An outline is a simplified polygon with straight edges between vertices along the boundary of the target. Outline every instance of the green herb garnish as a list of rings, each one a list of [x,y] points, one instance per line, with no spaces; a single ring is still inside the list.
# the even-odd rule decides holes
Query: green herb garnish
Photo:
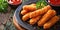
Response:
[[[38,0],[38,2],[36,4],[37,9],[40,8],[42,8],[47,5],[46,1],[44,0]]]
[[[0,0],[0,12],[6,12],[7,10],[8,5],[7,0]]]

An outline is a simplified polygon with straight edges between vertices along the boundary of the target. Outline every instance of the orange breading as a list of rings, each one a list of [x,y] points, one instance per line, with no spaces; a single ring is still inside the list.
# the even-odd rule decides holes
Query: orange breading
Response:
[[[27,14],[28,12],[31,12],[23,9],[21,12],[22,15],[24,15]],[[36,4],[31,4],[30,6],[36,6]],[[29,5],[28,5],[29,6]],[[33,10],[34,11],[34,10]]]
[[[29,22],[32,26],[33,25],[36,23],[37,23],[37,22],[41,17],[42,16],[37,16],[37,17],[30,19]]]
[[[59,22],[59,17],[57,16],[55,16],[51,18],[48,22],[43,25],[44,30],[45,29],[49,28],[54,25],[58,20]]]
[[[27,11],[32,11],[36,10],[36,6],[29,5],[25,5],[24,7],[23,5],[23,9]]]
[[[22,19],[23,21],[27,21],[29,18],[29,16],[31,12],[30,12],[26,14],[22,17]]]
[[[43,26],[46,22],[47,21],[52,17],[55,15],[56,15],[56,11],[54,10],[47,10],[49,11],[45,14],[44,15],[38,22],[38,26]]]
[[[25,10],[22,10],[21,13],[23,15],[27,14],[29,12]]]
[[[30,14],[30,18],[35,17],[41,15],[45,13],[50,9],[52,8],[48,5],[47,6],[43,7],[45,8],[39,9],[35,11]]]

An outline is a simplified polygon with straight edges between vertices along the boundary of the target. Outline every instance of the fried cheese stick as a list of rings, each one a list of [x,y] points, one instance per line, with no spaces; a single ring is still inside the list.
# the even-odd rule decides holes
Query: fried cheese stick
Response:
[[[36,10],[36,6],[29,5],[25,5],[24,7],[23,5],[23,9],[27,11],[32,11]]]
[[[57,16],[55,16],[51,18],[48,22],[43,25],[44,30],[45,29],[49,28],[55,24],[59,19],[59,17]]]
[[[27,14],[29,12],[25,10],[22,10],[21,13],[23,15]]]
[[[41,15],[45,13],[50,9],[52,8],[48,5],[47,6],[43,7],[45,8],[39,9],[35,11],[30,14],[30,18],[35,17]]]
[[[29,16],[31,12],[30,12],[26,14],[22,17],[22,19],[23,21],[27,21],[29,18]]]
[[[38,22],[38,26],[43,26],[46,22],[47,21],[52,17],[55,15],[56,15],[56,11],[54,10],[47,10],[49,11],[45,14],[43,16]]]
[[[37,16],[37,17],[30,19],[29,22],[32,26],[33,25],[36,23],[37,23],[37,22],[41,17],[42,16]]]
[[[28,11],[24,10],[23,11],[22,9],[21,14],[24,15],[28,13]],[[36,4],[31,4],[31,6],[36,6]]]

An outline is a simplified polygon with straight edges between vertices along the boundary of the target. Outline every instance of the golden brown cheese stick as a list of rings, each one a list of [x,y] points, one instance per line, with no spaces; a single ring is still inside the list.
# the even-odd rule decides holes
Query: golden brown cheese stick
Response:
[[[24,15],[28,13],[28,11],[24,10],[23,11],[22,9],[21,14]],[[36,4],[31,4],[31,6],[36,6]]]
[[[56,11],[54,10],[47,10],[49,11],[45,14],[44,15],[38,22],[38,26],[43,26],[46,22],[47,21],[52,17],[55,15],[56,15]]]
[[[59,17],[57,16],[55,16],[51,18],[48,22],[44,24],[43,28],[46,29],[47,29],[54,25],[59,19]]]
[[[30,19],[29,22],[32,26],[33,25],[36,23],[37,23],[37,22],[41,17],[42,16],[37,16],[37,17]]]
[[[21,13],[23,15],[27,14],[29,12],[25,10],[22,10]]]
[[[22,19],[23,21],[27,21],[29,18],[29,16],[31,12],[30,12],[26,14],[22,17]]]
[[[32,11],[36,10],[36,6],[29,5],[25,5],[24,7],[23,5],[23,9],[27,11]]]
[[[50,9],[52,8],[48,5],[47,6],[43,7],[45,8],[39,9],[35,11],[30,14],[30,18],[35,17],[41,15],[45,13]]]

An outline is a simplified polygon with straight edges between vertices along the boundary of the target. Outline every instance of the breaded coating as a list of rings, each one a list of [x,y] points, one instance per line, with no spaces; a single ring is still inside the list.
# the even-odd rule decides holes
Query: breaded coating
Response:
[[[37,22],[41,17],[42,16],[37,16],[37,17],[30,19],[29,22],[32,26],[33,25],[36,23],[37,23]]]
[[[57,16],[55,16],[51,18],[48,22],[43,25],[43,28],[46,29],[50,28],[52,26],[58,21],[59,21],[59,17]]]
[[[30,18],[31,18],[41,15],[45,13],[50,9],[52,8],[48,5],[47,6],[43,7],[45,8],[39,9],[35,11],[30,14]]]
[[[25,5],[24,7],[23,5],[23,9],[27,11],[32,11],[36,10],[36,6],[29,5]]]
[[[26,14],[22,17],[22,19],[23,21],[27,21],[29,18],[29,16],[31,12],[30,12]]]
[[[29,12],[31,12],[23,9],[21,12],[22,15],[24,15],[28,13]],[[32,4],[29,6],[36,6],[36,4]]]
[[[22,10],[21,13],[23,15],[27,14],[29,12],[25,10]]]
[[[43,26],[46,22],[47,21],[52,17],[55,15],[56,15],[56,11],[54,10],[47,10],[49,11],[45,14],[43,16],[38,22],[38,26]]]

